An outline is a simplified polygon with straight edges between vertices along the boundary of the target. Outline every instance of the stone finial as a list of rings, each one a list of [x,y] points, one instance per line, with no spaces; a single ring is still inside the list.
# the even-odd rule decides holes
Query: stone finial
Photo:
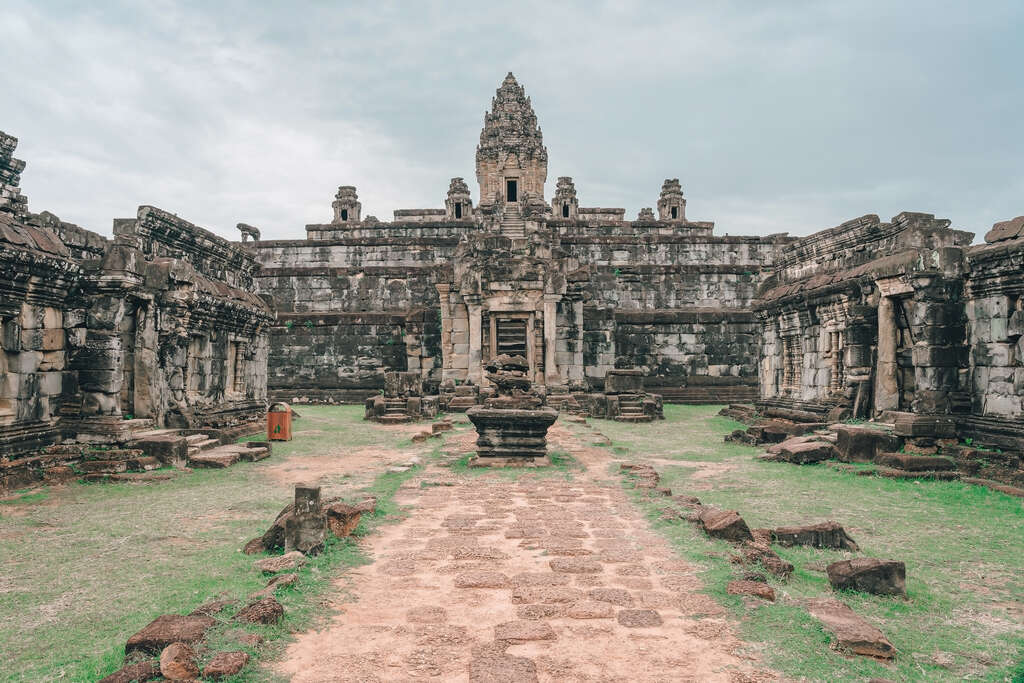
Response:
[[[361,206],[354,186],[340,186],[332,204],[334,212],[333,223],[347,223],[360,221]]]
[[[17,138],[0,131],[0,211],[13,214],[19,217],[24,217],[28,214],[27,198],[20,192],[20,175],[26,166],[25,162],[13,157],[18,142]]]
[[[472,201],[469,188],[462,177],[451,178],[450,185],[445,203],[447,220],[463,220],[472,219],[473,211]]]
[[[236,225],[241,234],[241,240],[243,243],[248,241],[250,237],[254,241],[260,241],[260,230],[253,226],[241,222]]]
[[[657,204],[658,210],[658,219],[664,221],[685,221],[685,209],[686,201],[683,194],[679,179],[666,179],[663,184],[660,197]]]
[[[655,218],[652,207],[643,207],[639,212],[636,220],[642,222],[647,221],[655,221]]]
[[[578,204],[577,193],[573,181],[571,177],[564,176],[558,178],[554,197],[551,204],[552,214],[555,218],[571,220],[576,220],[578,212]]]

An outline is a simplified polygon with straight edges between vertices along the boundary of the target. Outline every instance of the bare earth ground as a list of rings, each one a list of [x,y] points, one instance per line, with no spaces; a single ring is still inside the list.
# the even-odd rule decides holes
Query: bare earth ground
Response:
[[[408,518],[368,538],[366,550],[375,562],[335,581],[340,600],[349,592],[357,600],[346,604],[325,629],[299,635],[276,670],[297,683],[329,681],[400,681],[433,678],[448,681],[767,681],[776,677],[744,654],[723,609],[702,593],[693,567],[678,558],[629,501],[619,482],[608,477],[611,455],[603,449],[583,447],[572,431],[558,423],[551,430],[555,450],[567,451],[585,467],[570,478],[525,474],[512,478],[505,473],[455,474],[434,462],[401,489],[396,502],[411,508]],[[451,457],[473,450],[473,431],[454,433],[447,443]]]

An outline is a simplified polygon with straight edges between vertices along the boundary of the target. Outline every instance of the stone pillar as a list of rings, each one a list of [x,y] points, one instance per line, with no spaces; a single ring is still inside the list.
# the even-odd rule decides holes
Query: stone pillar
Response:
[[[558,296],[544,296],[544,352],[545,374],[545,385],[556,385],[561,383],[561,377],[556,363],[557,315],[557,306]]]
[[[453,366],[453,362],[452,325],[452,314],[450,302],[450,285],[446,283],[435,284],[439,297],[439,306],[441,318],[441,340],[440,344],[442,356],[442,380],[448,379]]]
[[[475,384],[480,385],[483,377],[482,368],[482,308],[479,297],[465,297],[469,319],[468,332],[469,336],[468,369],[468,377]]]
[[[899,410],[899,388],[897,376],[898,372],[896,355],[898,340],[898,331],[893,297],[881,296],[879,300],[878,313],[878,348],[876,368],[875,397],[875,409],[876,413],[888,410]]]

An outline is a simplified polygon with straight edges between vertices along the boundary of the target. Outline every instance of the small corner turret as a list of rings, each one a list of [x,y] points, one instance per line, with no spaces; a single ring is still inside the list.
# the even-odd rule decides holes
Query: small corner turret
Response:
[[[658,219],[662,221],[685,221],[685,209],[686,201],[683,194],[679,179],[666,179],[663,184],[657,205],[658,211]]]

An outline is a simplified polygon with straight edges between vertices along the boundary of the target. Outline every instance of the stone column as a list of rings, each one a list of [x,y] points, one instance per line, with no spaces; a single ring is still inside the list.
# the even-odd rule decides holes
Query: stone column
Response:
[[[453,345],[451,337],[452,331],[452,315],[450,301],[450,285],[446,283],[438,283],[436,287],[439,297],[439,305],[441,316],[441,341],[442,363],[442,379],[448,379],[450,372],[453,367]]]
[[[879,300],[878,313],[878,346],[875,389],[875,412],[899,409],[899,388],[897,376],[898,371],[896,355],[898,340],[898,329],[895,316],[894,298],[882,295]]]
[[[561,379],[556,360],[556,349],[557,327],[556,321],[558,296],[546,295],[544,299],[544,352],[545,374],[545,384],[550,386],[560,384]]]
[[[480,297],[473,296],[471,297],[464,297],[466,301],[469,319],[469,329],[468,378],[478,385],[482,383],[482,309]]]

